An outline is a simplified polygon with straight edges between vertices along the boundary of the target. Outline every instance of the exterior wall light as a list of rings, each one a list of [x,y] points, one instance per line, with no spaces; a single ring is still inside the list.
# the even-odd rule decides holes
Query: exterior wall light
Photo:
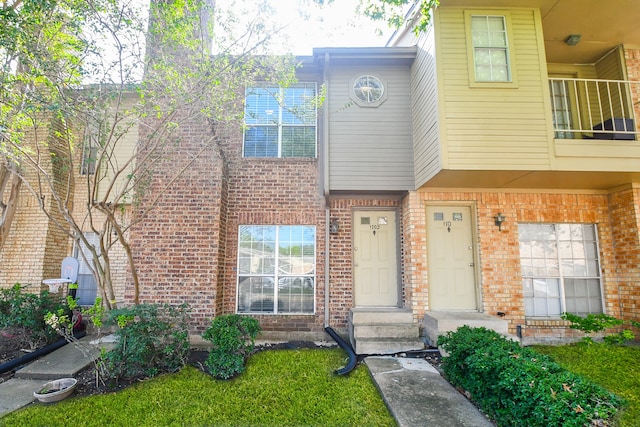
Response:
[[[570,46],[574,46],[578,44],[579,43],[581,39],[581,35],[579,34],[571,34],[565,39],[565,43]]]
[[[334,218],[330,220],[329,228],[329,232],[332,234],[334,234],[338,233],[339,229],[339,225],[338,220]]]
[[[499,230],[500,232],[502,223],[506,220],[506,218],[502,213],[498,213],[494,218],[495,222],[495,225],[498,226]]]

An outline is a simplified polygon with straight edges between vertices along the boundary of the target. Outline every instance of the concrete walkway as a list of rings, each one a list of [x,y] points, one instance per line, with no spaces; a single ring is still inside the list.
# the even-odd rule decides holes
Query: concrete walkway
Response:
[[[493,427],[494,425],[483,415],[461,394],[442,378],[438,371],[423,359],[385,356],[370,356],[365,358],[365,362],[384,400],[400,427]],[[33,393],[49,380],[74,376],[92,362],[92,358],[86,356],[73,345],[67,345],[41,358],[18,370],[13,379],[0,384],[0,417],[29,404],[34,400]],[[97,350],[92,357],[99,355]],[[82,339],[89,340],[89,336]]]
[[[444,379],[436,369],[423,359],[380,356],[366,357],[365,362],[383,398],[400,427],[491,427],[495,426],[483,414],[448,382]]]
[[[94,346],[86,346],[93,349],[90,354],[86,355],[72,344],[66,345],[36,360],[17,370],[13,378],[0,384],[0,417],[29,404],[34,401],[33,393],[37,391],[47,382],[55,379],[75,377],[76,374],[85,368],[99,355],[100,351]],[[84,337],[80,341],[85,343],[94,338],[90,337]],[[105,347],[111,344],[106,342]]]

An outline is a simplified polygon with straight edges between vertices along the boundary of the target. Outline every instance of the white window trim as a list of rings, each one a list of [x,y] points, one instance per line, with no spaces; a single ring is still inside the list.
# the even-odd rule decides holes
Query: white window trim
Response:
[[[511,28],[511,15],[509,10],[465,10],[465,30],[466,34],[469,83],[470,87],[501,88],[517,88],[518,86],[515,60],[514,59],[513,32]],[[499,16],[504,18],[507,41],[507,62],[510,79],[509,81],[480,81],[476,79],[475,60],[475,49],[473,44],[471,18],[474,16]]]

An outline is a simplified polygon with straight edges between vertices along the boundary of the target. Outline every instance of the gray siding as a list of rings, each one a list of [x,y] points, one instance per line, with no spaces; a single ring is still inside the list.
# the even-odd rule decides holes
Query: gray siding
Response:
[[[409,66],[359,66],[332,67],[328,85],[326,112],[329,116],[329,188],[333,191],[386,191],[409,190],[414,188],[413,155],[411,113],[410,71]],[[364,74],[381,78],[386,84],[387,100],[378,107],[361,107],[352,102],[350,97],[351,89],[350,81]]]

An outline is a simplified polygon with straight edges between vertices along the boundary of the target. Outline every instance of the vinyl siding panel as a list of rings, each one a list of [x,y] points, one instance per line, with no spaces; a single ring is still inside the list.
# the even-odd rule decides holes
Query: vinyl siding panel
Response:
[[[128,176],[135,167],[135,162],[131,162],[118,177],[114,180],[115,175],[133,158],[137,146],[139,126],[137,122],[131,122],[130,120],[115,126],[114,136],[109,141],[108,151],[112,151],[111,156],[105,156],[100,167],[101,175],[98,179],[97,190],[99,200],[105,200],[108,191],[111,183],[115,182],[106,201],[112,201],[114,195],[117,196],[124,190],[128,182]],[[129,98],[125,99],[118,109],[121,111],[132,108],[136,101],[135,95],[131,95]],[[130,195],[126,200],[131,201]],[[114,126],[111,122],[110,126]]]
[[[464,9],[444,7],[436,14],[438,33],[438,59],[442,61],[441,76],[442,80],[444,145],[444,161],[446,169],[513,170],[550,169],[549,137],[550,121],[545,109],[548,80],[547,82],[545,64],[541,63],[543,45],[539,45],[538,28],[539,19],[533,9],[509,9],[507,24],[511,30],[509,43],[515,84],[479,86],[473,82],[474,77],[469,72],[473,54],[467,45]],[[481,10],[477,14],[503,14],[502,10]]]
[[[329,186],[332,191],[348,190],[367,191],[392,191],[413,189],[414,183],[412,134],[410,102],[411,96],[409,66],[360,66],[332,67],[327,93],[329,121]],[[386,100],[377,107],[360,107],[351,100],[351,81],[362,75],[373,75],[385,82]]]
[[[417,188],[424,184],[442,169],[441,153],[439,139],[437,74],[436,61],[435,40],[432,25],[429,32],[423,35],[418,42],[419,49],[411,71],[412,79],[412,94],[414,137],[415,175]]]

